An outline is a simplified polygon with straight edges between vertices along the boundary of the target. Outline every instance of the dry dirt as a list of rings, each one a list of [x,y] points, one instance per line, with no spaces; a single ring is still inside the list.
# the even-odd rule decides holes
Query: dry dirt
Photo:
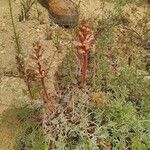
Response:
[[[32,7],[30,19],[27,21],[19,22],[18,17],[20,13],[20,0],[12,0],[12,4],[14,17],[16,26],[19,33],[23,52],[26,57],[26,62],[28,63],[30,62],[29,57],[32,51],[32,45],[34,41],[40,41],[40,42],[45,50],[46,55],[45,56],[52,62],[49,74],[49,79],[47,85],[52,93],[54,91],[53,82],[53,76],[56,70],[58,65],[61,61],[64,56],[67,49],[71,46],[70,41],[72,41],[72,34],[75,30],[67,30],[60,27],[53,23],[53,21],[49,18],[47,10],[39,4],[37,4],[37,7],[35,6]],[[10,104],[14,103],[18,105],[22,104],[22,102],[30,100],[28,96],[23,94],[23,89],[27,89],[23,81],[17,77],[15,75],[17,73],[15,61],[15,44],[13,38],[13,30],[10,17],[9,10],[8,0],[0,0],[0,114],[6,114],[6,109],[10,109]],[[102,10],[103,4],[98,0],[82,0],[79,8],[80,10],[80,18],[89,18],[94,21],[98,18],[101,18],[103,14]],[[17,130],[10,130],[2,125],[0,127],[0,150],[13,150],[13,145],[12,147],[13,140]],[[112,10],[114,4],[106,3],[104,5],[107,11],[108,12]],[[41,18],[37,19],[37,8],[41,13],[40,17]],[[56,37],[59,36],[60,41],[57,44]],[[49,40],[46,40],[47,36],[51,36]],[[77,4],[79,2],[74,0]],[[59,46],[59,49],[56,47]],[[10,75],[11,72],[13,75]]]

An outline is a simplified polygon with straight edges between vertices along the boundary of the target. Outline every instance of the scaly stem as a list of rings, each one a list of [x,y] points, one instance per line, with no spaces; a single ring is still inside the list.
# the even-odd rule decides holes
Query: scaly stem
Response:
[[[82,84],[84,87],[85,81],[86,83],[87,73],[88,59],[88,53],[84,53],[86,54],[83,54],[83,59],[82,72]]]
[[[51,98],[50,97],[47,91],[47,88],[46,87],[44,78],[41,78],[41,84],[44,92],[45,98],[46,96],[45,102],[48,103],[49,103]]]
[[[47,89],[47,88],[45,84],[45,80],[43,76],[42,78],[42,73],[43,75],[42,71],[42,67],[40,63],[40,62],[37,63],[38,67],[38,71],[41,76],[40,80],[41,84],[45,97],[43,100],[44,100],[44,102],[48,104],[48,108],[51,110],[54,109],[54,108],[51,97],[50,97],[48,92]],[[49,104],[50,104],[50,105],[49,106]]]

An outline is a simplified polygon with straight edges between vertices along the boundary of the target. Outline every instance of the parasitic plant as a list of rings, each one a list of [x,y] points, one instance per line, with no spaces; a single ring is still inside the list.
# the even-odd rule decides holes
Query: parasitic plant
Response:
[[[34,66],[37,78],[38,79],[39,79],[41,87],[42,88],[44,97],[43,96],[44,103],[46,103],[48,107],[49,110],[52,111],[54,110],[54,103],[50,95],[46,86],[45,82],[46,76],[47,78],[49,68],[45,65],[47,65],[47,60],[43,58],[43,54],[44,50],[40,44],[39,42],[35,42],[33,45],[34,50],[32,55],[31,56],[32,60],[34,60],[35,64],[35,66]]]
[[[74,44],[78,51],[79,58],[81,58],[82,71],[82,75],[81,84],[84,85],[86,81],[87,75],[88,64],[88,60],[90,49],[93,43],[94,39],[94,35],[90,27],[88,22],[84,21],[82,21],[79,27],[78,38],[78,40],[74,41]]]

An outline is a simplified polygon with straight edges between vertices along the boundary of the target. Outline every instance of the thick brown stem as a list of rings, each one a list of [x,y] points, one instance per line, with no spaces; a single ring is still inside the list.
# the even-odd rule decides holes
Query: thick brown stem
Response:
[[[47,91],[47,90],[44,79],[45,78],[41,78],[41,83],[43,90],[44,94],[46,98],[45,100],[47,100],[44,102],[49,103],[51,98],[50,97]]]
[[[48,106],[49,110],[55,109],[54,108],[51,97],[50,98],[49,94],[47,90],[47,86],[46,88],[44,77],[42,77],[42,68],[40,63],[38,61],[38,69],[39,73],[41,76],[40,80],[41,84],[45,97],[43,100],[44,100],[44,101]]]
[[[41,83],[42,87],[45,97],[44,99],[43,99],[46,104],[47,104],[49,111],[51,111],[51,113],[54,109],[54,105],[50,96],[49,95],[48,90],[47,92],[47,88],[45,84],[44,78],[41,78]]]
[[[87,76],[87,72],[88,60],[88,54],[86,52],[83,56],[83,60],[82,71],[82,85],[84,85],[86,81]]]

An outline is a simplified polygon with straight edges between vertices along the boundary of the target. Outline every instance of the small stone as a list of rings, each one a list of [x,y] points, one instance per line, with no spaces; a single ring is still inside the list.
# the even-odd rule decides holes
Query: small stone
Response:
[[[147,76],[150,74],[146,71],[142,70],[137,70],[138,75],[142,75]]]
[[[4,28],[6,24],[4,23],[2,23],[2,25]]]
[[[4,51],[0,51],[1,55],[2,54],[6,53]]]
[[[2,23],[1,31],[7,31],[6,24],[4,23]]]
[[[144,79],[144,81],[150,81],[150,76],[145,76]]]
[[[40,32],[40,29],[35,30],[38,32]]]

